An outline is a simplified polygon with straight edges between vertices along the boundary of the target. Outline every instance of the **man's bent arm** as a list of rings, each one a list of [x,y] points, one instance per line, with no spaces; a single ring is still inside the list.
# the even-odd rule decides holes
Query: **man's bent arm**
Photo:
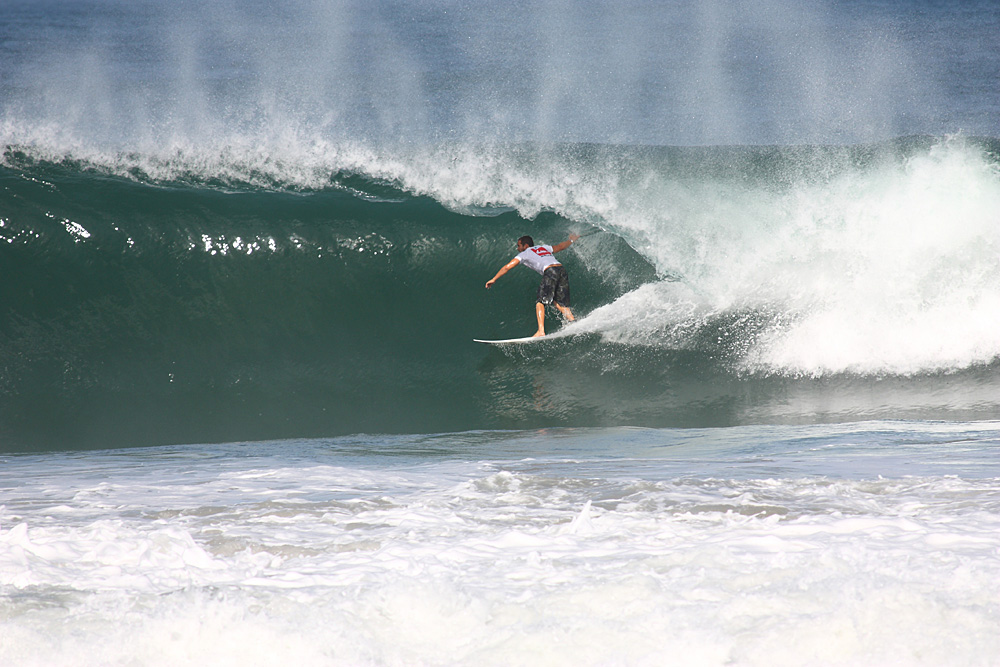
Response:
[[[503,267],[498,272],[494,277],[486,283],[486,289],[490,289],[495,282],[502,276],[515,267],[520,263],[520,258],[515,257]]]

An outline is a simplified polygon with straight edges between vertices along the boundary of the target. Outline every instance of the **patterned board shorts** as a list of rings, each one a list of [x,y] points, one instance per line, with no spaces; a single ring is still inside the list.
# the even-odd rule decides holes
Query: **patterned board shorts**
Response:
[[[553,302],[564,307],[570,307],[570,295],[567,272],[562,265],[548,267],[542,275],[542,281],[538,289],[537,302],[550,306]]]

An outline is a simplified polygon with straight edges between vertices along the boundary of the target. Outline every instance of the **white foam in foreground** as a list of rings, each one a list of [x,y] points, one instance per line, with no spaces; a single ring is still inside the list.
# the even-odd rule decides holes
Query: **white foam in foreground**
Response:
[[[0,665],[205,665],[601,664],[752,665],[989,665],[1000,661],[1000,496],[996,478],[974,479],[945,475],[863,479],[771,475],[728,478],[694,474],[699,459],[713,454],[696,446],[675,459],[512,459],[508,461],[388,460],[371,456],[336,466],[334,453],[269,458],[200,456],[181,450],[7,458],[0,491]],[[844,462],[823,445],[795,454],[841,470]],[[779,453],[771,459],[776,472],[795,459]]]

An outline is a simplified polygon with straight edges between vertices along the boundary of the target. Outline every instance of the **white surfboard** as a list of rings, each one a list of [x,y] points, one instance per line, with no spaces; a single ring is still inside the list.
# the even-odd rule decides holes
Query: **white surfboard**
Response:
[[[528,337],[508,339],[493,340],[473,339],[474,342],[490,344],[516,344],[536,342],[550,337],[548,336],[542,336],[540,337]]]
[[[530,343],[547,340],[559,339],[574,335],[578,332],[571,326],[575,323],[567,323],[565,326],[553,332],[541,337],[526,337],[507,339],[492,340],[488,339],[473,339],[474,342],[497,345],[504,344],[517,344]],[[580,322],[579,318],[576,322]]]
[[[515,344],[532,343],[541,341],[565,338],[574,334],[576,331],[569,331],[565,328],[546,335],[538,337],[527,337],[507,339],[492,340],[486,339],[472,339],[475,342],[490,344]]]

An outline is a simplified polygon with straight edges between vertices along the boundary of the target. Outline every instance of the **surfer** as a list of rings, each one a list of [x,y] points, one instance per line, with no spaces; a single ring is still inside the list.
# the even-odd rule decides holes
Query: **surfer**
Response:
[[[571,234],[567,240],[554,246],[548,245],[535,245],[531,236],[522,236],[516,243],[518,254],[509,262],[484,286],[489,290],[499,278],[521,263],[536,271],[542,275],[542,281],[538,289],[535,307],[538,329],[533,337],[545,336],[544,322],[546,305],[554,305],[565,318],[572,322],[575,318],[570,308],[570,296],[567,271],[553,255],[569,247],[580,237],[576,234]]]

